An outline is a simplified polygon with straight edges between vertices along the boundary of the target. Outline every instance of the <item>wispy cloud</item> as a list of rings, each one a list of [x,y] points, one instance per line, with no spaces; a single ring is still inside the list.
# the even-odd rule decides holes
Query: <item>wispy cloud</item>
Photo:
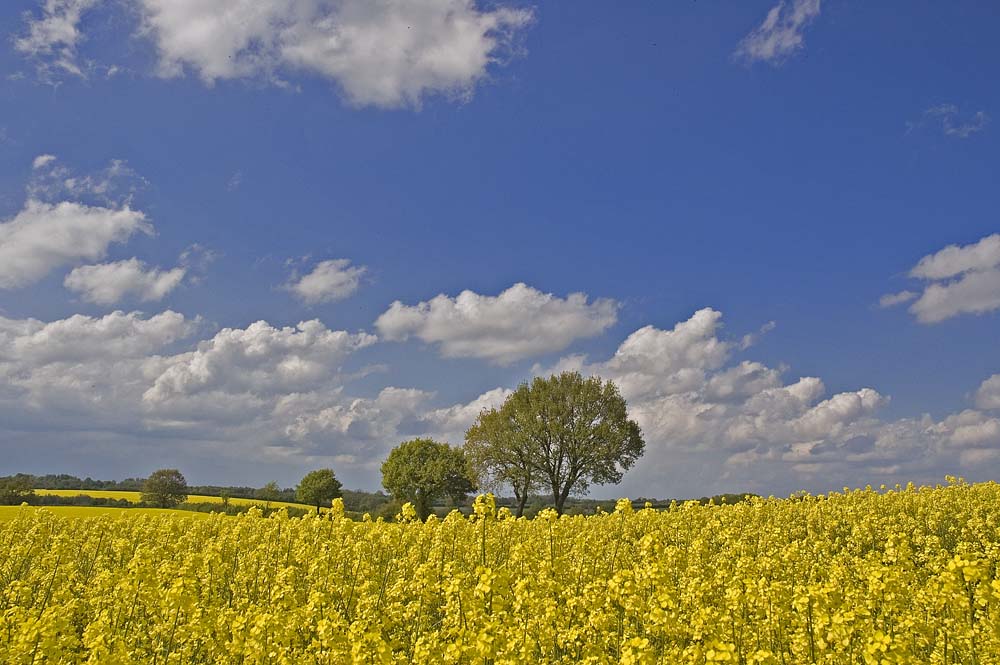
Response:
[[[878,303],[880,308],[887,308],[899,305],[911,301],[916,298],[919,294],[913,291],[908,290],[904,290],[897,293],[892,293],[881,296]]]
[[[907,123],[907,133],[929,126],[939,126],[944,135],[955,138],[964,139],[985,129],[990,121],[990,117],[985,111],[981,110],[970,115],[962,114],[958,106],[951,104],[942,104],[926,109],[919,120]]]
[[[734,53],[734,58],[749,65],[759,61],[774,65],[778,65],[804,47],[804,31],[820,13],[821,0],[783,0],[770,9],[762,24],[756,28],[741,41]]]
[[[41,16],[28,14],[26,33],[14,41],[15,49],[35,61],[41,80],[52,81],[63,75],[86,77],[86,66],[78,60],[77,47],[84,37],[80,24],[84,14],[98,3],[98,0],[45,0],[41,9]]]

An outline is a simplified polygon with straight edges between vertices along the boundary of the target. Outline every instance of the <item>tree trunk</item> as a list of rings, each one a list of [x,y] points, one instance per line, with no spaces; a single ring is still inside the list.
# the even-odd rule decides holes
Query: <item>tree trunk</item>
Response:
[[[557,513],[561,516],[563,514],[564,506],[570,492],[572,485],[569,481],[561,491],[557,491],[554,493]]]
[[[418,494],[413,503],[418,517],[420,521],[426,521],[426,520],[430,513],[430,503],[426,497],[422,494]]]
[[[522,495],[515,495],[518,502],[516,516],[518,518],[522,517],[528,496],[527,491]]]

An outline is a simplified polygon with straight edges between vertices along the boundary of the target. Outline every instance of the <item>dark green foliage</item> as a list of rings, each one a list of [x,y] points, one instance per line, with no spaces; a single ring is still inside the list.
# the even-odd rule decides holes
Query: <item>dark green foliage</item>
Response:
[[[163,508],[172,508],[186,501],[188,489],[184,476],[177,469],[160,469],[151,474],[142,487],[141,501],[146,504]]]
[[[419,438],[402,443],[393,450],[382,465],[383,485],[399,502],[412,502],[420,519],[426,519],[434,502],[448,496],[456,506],[463,501],[465,496],[475,489],[474,475],[462,449],[428,439]]]
[[[280,501],[281,491],[276,481],[271,481],[255,492],[254,498],[260,499],[266,502]]]
[[[32,477],[25,474],[17,474],[0,480],[0,505],[18,505],[34,497],[34,489],[32,483]]]
[[[381,506],[391,501],[391,497],[381,492],[369,492],[354,490],[342,490],[342,495],[346,510],[362,513],[366,512],[371,513],[377,510]]]
[[[320,469],[308,473],[301,481],[296,491],[296,498],[301,503],[315,506],[318,514],[321,506],[330,506],[332,500],[341,496],[342,486],[331,469]]]

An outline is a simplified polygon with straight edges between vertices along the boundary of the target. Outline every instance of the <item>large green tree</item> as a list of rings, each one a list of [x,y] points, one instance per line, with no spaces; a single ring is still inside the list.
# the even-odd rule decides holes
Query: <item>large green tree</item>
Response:
[[[467,434],[466,448],[477,469],[485,471],[493,481],[512,486],[522,507],[528,493],[538,482],[551,490],[554,507],[561,513],[570,494],[584,494],[591,484],[612,484],[620,482],[623,474],[644,453],[644,442],[639,425],[628,418],[626,403],[614,383],[595,377],[584,378],[579,372],[566,372],[547,378],[537,377],[530,383],[521,384],[499,409],[482,412]]]
[[[161,469],[152,473],[143,484],[141,496],[142,502],[164,508],[172,508],[186,501],[188,487],[184,477],[177,469]]]
[[[329,507],[332,500],[341,496],[342,485],[331,469],[319,469],[308,473],[303,477],[296,490],[296,497],[299,502],[315,506],[318,514],[322,505]]]
[[[402,443],[392,450],[382,466],[383,485],[396,500],[412,502],[420,519],[426,519],[434,501],[446,496],[457,504],[470,492],[475,489],[472,472],[462,449],[424,438],[418,438]]]

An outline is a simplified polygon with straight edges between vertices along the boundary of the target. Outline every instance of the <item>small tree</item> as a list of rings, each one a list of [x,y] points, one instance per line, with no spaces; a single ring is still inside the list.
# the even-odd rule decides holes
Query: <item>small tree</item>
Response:
[[[187,484],[183,475],[177,469],[161,469],[152,473],[144,483],[141,496],[142,502],[164,508],[173,508],[187,500]]]
[[[426,519],[434,501],[448,495],[453,501],[460,502],[464,496],[475,489],[475,483],[468,463],[462,450],[453,448],[447,444],[423,438],[419,438],[402,443],[393,450],[382,465],[383,485],[398,501],[413,503],[420,519]]]
[[[271,501],[276,501],[280,496],[280,489],[276,481],[270,481],[258,491],[256,493],[257,498],[264,500],[269,505]]]
[[[341,496],[342,486],[331,469],[321,469],[310,472],[304,476],[296,490],[296,497],[299,502],[315,506],[318,514],[322,505],[329,506],[332,500]]]
[[[17,474],[0,480],[0,505],[18,505],[34,497],[34,493],[32,477],[26,474]]]

